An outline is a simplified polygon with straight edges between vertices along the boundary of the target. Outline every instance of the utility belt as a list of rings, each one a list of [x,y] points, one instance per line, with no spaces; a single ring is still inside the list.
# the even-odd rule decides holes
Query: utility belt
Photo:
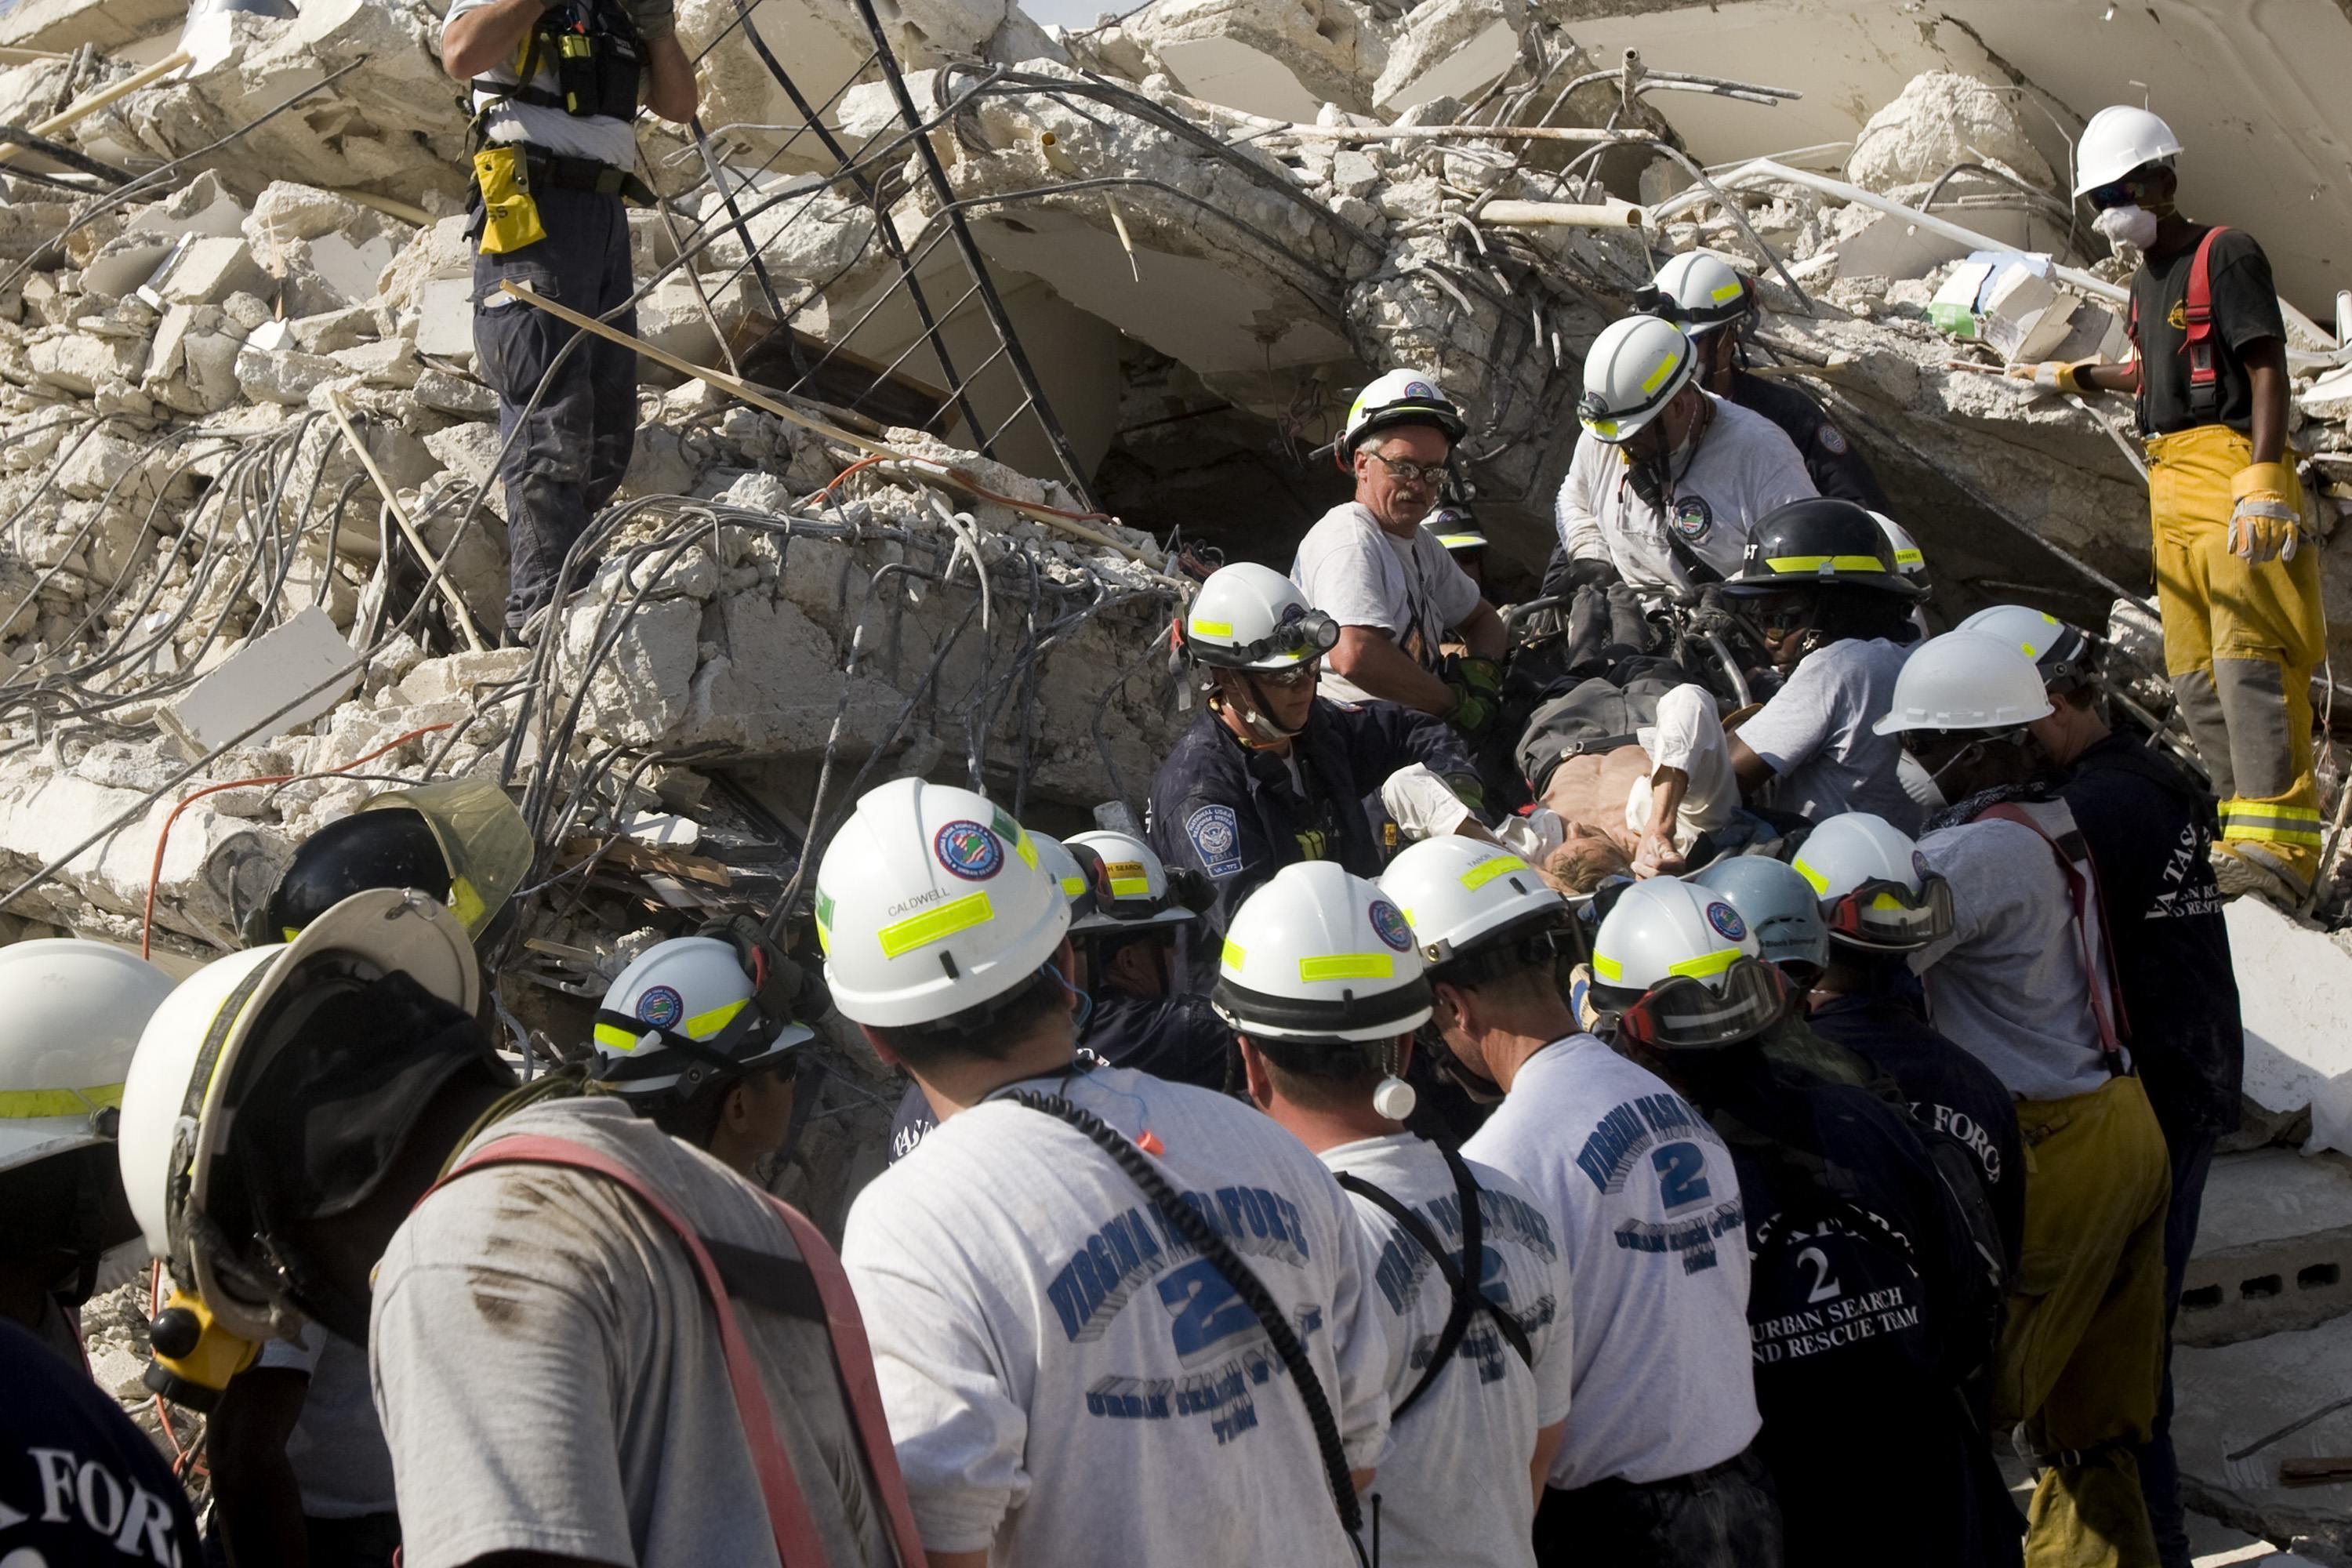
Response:
[[[632,205],[655,205],[655,194],[635,173],[593,160],[562,156],[526,143],[488,143],[473,153],[475,182],[472,197],[482,255],[503,255],[548,237],[534,193],[538,189],[572,190],[616,196]]]

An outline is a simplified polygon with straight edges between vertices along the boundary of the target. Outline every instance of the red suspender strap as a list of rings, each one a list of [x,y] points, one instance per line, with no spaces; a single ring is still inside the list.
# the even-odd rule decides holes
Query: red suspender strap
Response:
[[[2193,258],[2187,286],[2184,310],[2185,331],[2183,349],[2189,363],[2189,405],[2193,416],[2209,419],[2218,408],[2219,374],[2216,362],[2212,315],[2210,256],[2215,241],[2228,229],[2215,226],[2202,237]]]
[[[719,1268],[698,1234],[643,1176],[597,1151],[552,1136],[519,1135],[499,1140],[452,1169],[436,1187],[476,1170],[497,1164],[527,1163],[569,1167],[603,1176],[632,1194],[672,1230],[692,1262],[715,1316],[729,1378],[749,1452],[757,1472],[783,1568],[818,1568],[828,1562],[785,1449],[774,1427],[765,1391],[742,1335]]]
[[[811,1221],[774,1195],[763,1194],[786,1225],[817,1288],[833,1341],[835,1361],[867,1462],[885,1505],[887,1523],[903,1568],[921,1568],[927,1561],[889,1436],[862,1317],[838,1256]]]
[[[2088,995],[2110,1071],[2122,1072],[2121,1002],[2113,992],[2114,961],[2103,913],[2094,898],[2095,889],[2085,873],[2034,816],[2012,803],[1991,805],[1978,814],[1978,819],[1994,818],[2027,826],[2048,845],[2066,879],[2072,917],[2085,973]],[[2106,959],[2104,967],[2098,961],[2102,954]],[[2095,950],[2092,932],[2097,931]]]

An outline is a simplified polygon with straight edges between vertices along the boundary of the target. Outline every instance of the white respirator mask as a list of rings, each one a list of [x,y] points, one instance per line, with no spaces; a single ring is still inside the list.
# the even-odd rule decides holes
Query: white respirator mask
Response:
[[[2155,240],[2158,226],[2158,216],[2136,204],[2104,209],[2095,216],[2094,230],[2112,243],[2129,246],[2144,252]]]

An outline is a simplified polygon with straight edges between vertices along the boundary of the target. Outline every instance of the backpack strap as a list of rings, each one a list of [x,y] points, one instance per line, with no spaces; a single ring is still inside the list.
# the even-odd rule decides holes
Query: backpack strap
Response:
[[[2189,406],[2193,418],[2208,423],[2218,412],[2220,391],[2211,296],[2210,254],[2216,240],[2229,229],[2217,226],[2203,236],[2193,257],[2186,290],[2184,316],[2186,326],[2183,348],[2189,365]]]
[[[926,1561],[888,1436],[867,1343],[840,1260],[810,1222],[772,1195],[761,1193],[803,1255],[799,1261],[702,1237],[647,1177],[603,1152],[559,1137],[524,1134],[499,1140],[447,1172],[431,1192],[473,1171],[498,1164],[524,1163],[567,1167],[604,1177],[635,1196],[677,1237],[710,1304],[746,1446],[760,1482],[780,1559],[791,1568],[813,1568],[828,1561],[730,1298],[738,1296],[757,1305],[827,1323],[835,1365],[901,1568],[918,1568]]]
[[[1427,1222],[1399,1198],[1352,1173],[1339,1173],[1338,1181],[1344,1189],[1370,1200],[1399,1224],[1430,1257],[1451,1295],[1452,1308],[1423,1374],[1392,1412],[1391,1421],[1400,1420],[1417,1403],[1451,1362],[1466,1332],[1473,1313],[1483,1309],[1525,1364],[1532,1365],[1532,1350],[1522,1324],[1481,1290],[1475,1279],[1483,1270],[1483,1216],[1479,1202],[1480,1191],[1459,1155],[1440,1146],[1454,1182],[1462,1216],[1463,1251],[1458,1267]]]
[[[1985,807],[1975,819],[1995,818],[2029,827],[2050,847],[2067,882],[2072,919],[2086,978],[2086,988],[2101,1039],[2102,1051],[2111,1074],[2121,1077],[2127,1071],[2122,1044],[2126,1028],[2122,998],[2116,987],[2116,965],[2097,888],[2095,868],[2078,828],[2057,838],[2032,814],[2014,803],[2004,802]]]

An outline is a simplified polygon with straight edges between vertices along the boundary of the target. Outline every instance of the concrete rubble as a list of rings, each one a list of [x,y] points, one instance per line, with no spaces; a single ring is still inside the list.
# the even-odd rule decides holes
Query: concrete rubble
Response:
[[[681,0],[709,144],[646,121],[643,167],[668,204],[632,215],[642,335],[659,352],[782,390],[815,431],[644,359],[636,457],[570,600],[532,650],[474,647],[503,617],[506,548],[494,401],[473,362],[462,111],[435,55],[435,16],[404,0],[301,0],[289,16],[207,16],[195,60],[52,133],[142,181],[126,191],[33,152],[0,164],[0,937],[73,930],[203,957],[226,946],[296,841],[395,779],[492,773],[517,789],[546,852],[501,1000],[520,1037],[601,984],[658,929],[793,888],[805,837],[866,782],[955,765],[1052,825],[1108,799],[1134,804],[1186,713],[1156,637],[1176,591],[1154,568],[1171,540],[1274,561],[1343,489],[1323,451],[1357,386],[1391,365],[1428,368],[1473,415],[1465,468],[1506,582],[1541,568],[1587,347],[1669,252],[1707,247],[1757,280],[1759,368],[1820,396],[1874,464],[1937,570],[1938,623],[2019,596],[2093,624],[2148,580],[2145,491],[2121,408],[2096,409],[1951,363],[2116,351],[2124,275],[2068,201],[2066,142],[2104,89],[2044,89],[2032,38],[1978,39],[1990,0],[1898,35],[1844,0],[1802,0],[1764,47],[1755,6],[1607,5],[1590,17],[1512,0],[1164,0],[1085,30],[1039,26],[1009,0],[908,0],[880,11],[940,177],[934,182],[851,0]],[[2248,1011],[2256,1137],[2352,1151],[2352,1064],[2336,1060],[2352,960],[2328,937],[2241,903]],[[2260,183],[2206,180],[2197,210],[2254,228],[2280,258],[2328,611],[2352,656],[2352,556],[2331,537],[2352,496],[2352,386],[2311,221]],[[2242,1289],[2336,1236],[2340,1167],[2268,1149],[2281,1193],[2319,1184],[2306,1210],[2227,1228],[2239,1252],[2200,1257],[2222,1299],[2184,1319],[2185,1363],[2231,1369],[2295,1335],[2343,1336],[2344,1284],[2313,1275],[2291,1324]],[[0,17],[0,45],[52,55],[0,69],[0,121],[34,125],[133,78],[183,46],[177,0],[26,0]],[[953,204],[1053,417],[1040,418],[959,257]],[[2267,1494],[2214,1510],[2284,1541],[2316,1523]],[[866,1157],[849,1118],[814,1133],[836,1198]],[[340,409],[449,583],[445,595],[337,425]],[[1877,39],[1872,61],[1781,37],[1851,26]],[[1654,91],[1673,70],[1718,72],[1715,87]]]

